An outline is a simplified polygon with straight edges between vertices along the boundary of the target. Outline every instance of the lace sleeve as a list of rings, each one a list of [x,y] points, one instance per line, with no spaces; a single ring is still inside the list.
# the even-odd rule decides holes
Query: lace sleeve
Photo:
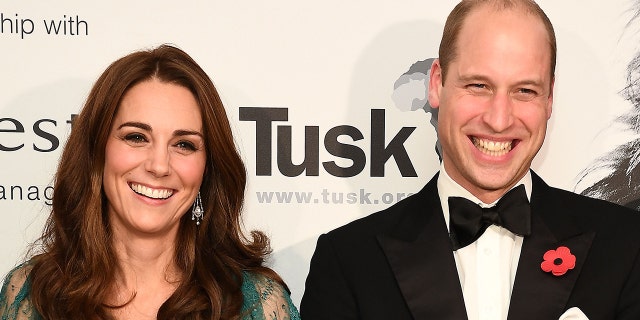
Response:
[[[2,320],[37,320],[39,317],[32,307],[29,295],[30,288],[27,279],[31,267],[25,264],[17,267],[9,273],[5,279],[4,283],[0,292],[0,315]]]
[[[245,272],[242,286],[242,290],[244,295],[243,314],[243,320],[301,320],[297,309],[293,304],[287,291],[279,284],[272,279],[264,276]]]

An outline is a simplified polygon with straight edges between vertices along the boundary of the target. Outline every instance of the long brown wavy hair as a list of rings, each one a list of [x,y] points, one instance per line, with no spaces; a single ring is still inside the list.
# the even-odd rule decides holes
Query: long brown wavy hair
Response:
[[[174,260],[184,277],[173,295],[159,308],[158,319],[230,319],[238,317],[243,301],[241,290],[242,270],[257,272],[282,282],[275,272],[262,265],[269,250],[268,238],[262,232],[252,231],[250,240],[242,234],[240,219],[246,180],[246,170],[236,148],[226,113],[220,98],[210,78],[190,56],[178,48],[166,44],[152,50],[135,52],[112,63],[95,83],[80,114],[75,119],[55,176],[52,210],[38,244],[40,253],[31,258],[33,267],[30,273],[32,303],[45,319],[111,319],[111,306],[107,305],[119,263],[113,247],[110,223],[106,210],[108,201],[103,190],[103,176],[106,142],[121,101],[128,89],[145,80],[153,79],[182,86],[190,90],[200,106],[207,159],[203,181],[200,190],[205,211],[201,224],[197,227],[187,213],[182,217],[176,241]]]

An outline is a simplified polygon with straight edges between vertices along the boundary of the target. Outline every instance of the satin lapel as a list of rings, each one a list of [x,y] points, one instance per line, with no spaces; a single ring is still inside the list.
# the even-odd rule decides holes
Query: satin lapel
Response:
[[[576,228],[574,223],[562,211],[562,199],[555,199],[546,196],[549,187],[538,177],[534,174],[534,180],[531,205],[532,209],[532,233],[524,241],[519,261],[509,309],[508,319],[518,320],[537,319],[557,319],[565,311],[567,302],[585,261],[595,233],[591,232],[584,232]],[[542,271],[541,266],[545,252],[552,249],[556,249],[560,246],[567,246],[576,257],[576,267],[560,277]]]
[[[451,245],[437,192],[436,181],[437,175],[417,196],[415,201],[404,208],[406,218],[389,234],[379,235],[378,240],[394,273],[401,291],[414,319],[467,319],[462,292]]]

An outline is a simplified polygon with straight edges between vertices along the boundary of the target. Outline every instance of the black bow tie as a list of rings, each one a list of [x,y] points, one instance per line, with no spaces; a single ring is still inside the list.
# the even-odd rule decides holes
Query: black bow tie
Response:
[[[494,207],[488,208],[482,208],[468,199],[460,197],[448,197],[450,220],[450,236],[454,251],[464,247],[476,241],[484,232],[488,227],[494,224],[506,228],[515,234],[522,236],[526,236],[530,234],[531,230],[531,225],[530,208],[524,185],[520,185],[508,192],[502,197]]]

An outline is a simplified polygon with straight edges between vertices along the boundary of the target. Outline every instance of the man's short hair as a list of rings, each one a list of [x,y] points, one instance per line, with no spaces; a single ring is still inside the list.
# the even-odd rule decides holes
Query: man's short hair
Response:
[[[531,0],[462,0],[452,11],[448,17],[445,24],[442,38],[439,49],[439,59],[442,72],[442,83],[444,83],[449,64],[457,57],[457,40],[465,20],[471,12],[487,5],[493,5],[495,11],[517,9],[527,13],[538,17],[543,23],[547,32],[549,39],[551,63],[550,70],[551,79],[554,79],[556,62],[557,48],[556,39],[554,29],[548,17],[535,1]]]

